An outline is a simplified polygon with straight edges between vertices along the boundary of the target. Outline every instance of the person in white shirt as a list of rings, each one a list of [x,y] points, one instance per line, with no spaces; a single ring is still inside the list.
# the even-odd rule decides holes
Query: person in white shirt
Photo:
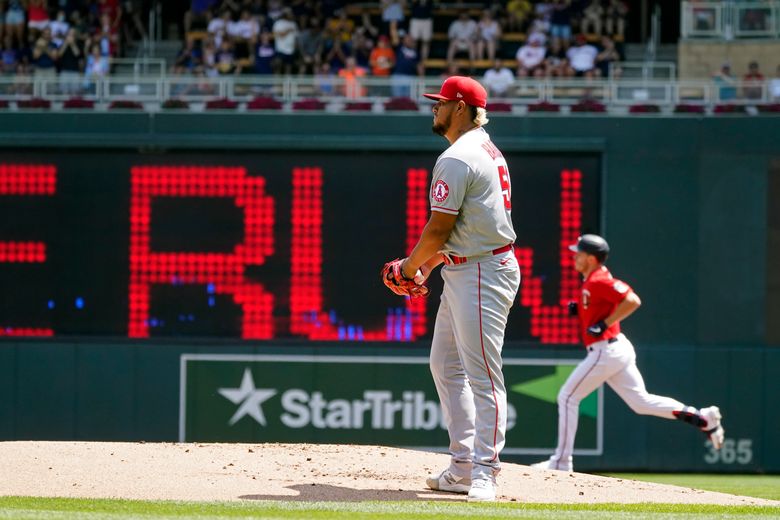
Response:
[[[56,18],[49,23],[52,33],[52,40],[58,49],[61,47],[70,28],[70,24],[66,21],[65,10],[60,9],[57,14]]]
[[[448,31],[448,35],[450,42],[447,54],[447,61],[452,62],[456,54],[460,52],[467,52],[469,57],[470,62],[474,62],[476,51],[475,41],[478,31],[478,27],[476,22],[469,17],[468,13],[464,11],[459,16],[459,18],[452,22]]]
[[[578,77],[592,77],[596,75],[595,66],[595,60],[598,54],[597,48],[587,43],[585,36],[580,34],[575,39],[576,45],[569,48],[567,54],[569,65],[574,72],[574,75]]]
[[[514,82],[514,75],[510,69],[503,66],[500,59],[495,59],[493,68],[486,71],[482,83],[487,89],[490,96],[497,97],[502,97],[506,96],[510,88]]]
[[[482,59],[495,60],[496,50],[499,44],[502,33],[501,28],[497,21],[492,18],[491,12],[485,9],[478,25],[478,31],[476,45],[476,54],[478,59]]]
[[[274,36],[276,52],[281,61],[283,74],[291,74],[294,62],[298,32],[298,28],[291,9],[285,8],[281,18],[276,21],[273,25],[272,31]]]
[[[219,17],[211,19],[207,27],[207,32],[215,37],[219,34],[227,31],[228,25],[232,23],[231,15],[230,10],[226,9],[221,12]]]
[[[540,33],[533,33],[529,38],[527,44],[520,47],[516,54],[516,59],[518,63],[517,76],[524,77],[544,75],[545,67],[544,67],[547,50],[545,46],[545,37]]]

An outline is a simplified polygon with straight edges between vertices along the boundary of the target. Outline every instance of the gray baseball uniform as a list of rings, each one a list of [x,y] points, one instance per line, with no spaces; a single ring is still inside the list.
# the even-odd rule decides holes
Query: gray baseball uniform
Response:
[[[445,258],[442,274],[444,286],[435,326],[430,359],[431,371],[439,396],[450,439],[451,471],[455,476],[473,479],[492,478],[499,470],[499,454],[505,442],[506,418],[506,393],[503,379],[501,354],[508,314],[520,284],[520,271],[511,246],[516,237],[511,220],[511,188],[506,161],[482,128],[475,128],[461,136],[437,159],[432,178],[430,200],[432,210],[458,215],[453,231],[441,251]]]

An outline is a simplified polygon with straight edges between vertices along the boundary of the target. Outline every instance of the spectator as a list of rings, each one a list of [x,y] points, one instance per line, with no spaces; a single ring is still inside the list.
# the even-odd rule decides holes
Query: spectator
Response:
[[[333,73],[332,73],[329,62],[325,61],[320,66],[315,76],[314,81],[315,88],[318,94],[324,96],[331,96],[335,93]]]
[[[207,30],[210,36],[214,38],[214,41],[217,46],[220,46],[227,32],[228,26],[232,21],[231,13],[229,9],[224,9],[220,12],[220,16],[211,19],[208,25]]]
[[[762,99],[763,95],[763,86],[765,79],[764,75],[759,70],[759,65],[755,60],[749,63],[748,71],[743,78],[743,97],[747,99],[756,100]]]
[[[495,59],[497,46],[500,42],[501,34],[501,28],[497,21],[492,18],[491,12],[485,9],[478,25],[477,39],[475,48],[477,59],[487,59],[492,61]]]
[[[98,17],[101,21],[101,25],[106,23],[102,20],[103,16],[107,16],[110,33],[117,35],[117,42],[118,40],[118,35],[121,27],[122,9],[119,4],[119,0],[98,0]]]
[[[617,35],[622,38],[624,35],[626,19],[628,8],[622,0],[609,0],[609,3],[605,11],[605,21],[607,34],[613,37]]]
[[[428,59],[430,47],[430,43],[433,35],[433,12],[434,4],[438,0],[412,0],[409,32],[416,44],[419,43],[420,60],[423,62]]]
[[[51,29],[53,41],[58,48],[62,46],[66,35],[70,29],[70,25],[67,20],[64,9],[60,9],[57,13],[56,18],[50,22],[49,26]]]
[[[776,76],[770,80],[768,88],[769,92],[770,99],[773,101],[780,101],[780,65],[778,65],[776,69]]]
[[[266,12],[272,26],[277,21],[283,18],[285,8],[283,0],[268,0]]]
[[[531,15],[533,11],[533,7],[530,0],[509,0],[506,7],[507,17],[505,22],[507,31],[512,32],[520,32],[524,31],[530,20]]]
[[[253,61],[253,70],[255,74],[264,75],[273,74],[276,60],[276,52],[273,44],[271,41],[271,33],[267,31],[262,31],[259,37],[259,41],[256,46]]]
[[[352,41],[350,42],[351,50],[351,54],[356,60],[357,65],[368,70],[371,68],[370,58],[371,60],[371,54],[374,48],[374,41],[366,36],[366,32],[359,27],[353,34]]]
[[[569,42],[571,38],[571,0],[554,0],[550,17],[550,32],[553,42],[559,40],[564,48],[568,47]]]
[[[519,78],[544,76],[545,68],[545,58],[547,51],[544,45],[544,36],[540,33],[534,33],[529,38],[527,44],[520,47],[516,54],[516,59],[518,63],[517,76]]]
[[[450,41],[447,54],[447,59],[448,63],[453,62],[456,54],[463,52],[468,52],[469,60],[472,65],[475,58],[475,39],[477,35],[478,28],[476,22],[470,18],[467,12],[463,11],[455,21],[449,26],[448,35]]]
[[[56,75],[57,48],[51,37],[51,28],[45,27],[40,34],[39,38],[35,42],[32,54],[33,62],[35,66],[34,75],[37,77],[51,77]]]
[[[324,36],[323,50],[324,54],[324,61],[329,63],[331,72],[340,70],[342,68],[346,65],[346,58],[353,53],[352,52],[351,43],[345,43],[339,38],[335,37],[328,30]]]
[[[238,21],[229,23],[227,27],[227,34],[231,39],[234,45],[236,59],[244,59],[250,57],[254,49],[259,33],[259,23],[251,16],[251,12],[247,9],[243,9]]]
[[[391,79],[392,85],[392,93],[393,97],[411,97],[411,86],[416,76],[421,76],[423,71],[422,64],[420,61],[414,38],[409,34],[404,34],[400,45],[397,45],[395,52],[396,61]]]
[[[381,0],[380,4],[382,9],[383,32],[393,35],[393,39],[397,38],[397,33],[400,24],[404,21],[405,15],[404,16],[405,0]]]
[[[207,37],[203,44],[202,55],[203,74],[207,77],[215,77],[219,74],[216,67],[217,61],[216,62],[217,48],[215,38],[211,37]]]
[[[365,77],[367,73],[365,69],[358,66],[354,58],[350,56],[346,58],[345,67],[339,71],[338,76],[343,79],[344,85],[344,96],[349,99],[356,99],[366,97],[366,91],[362,84],[361,78]]]
[[[385,77],[389,76],[395,64],[396,60],[395,54],[386,35],[380,35],[377,42],[377,46],[372,51],[370,57],[371,72],[374,76],[381,77]]]
[[[208,25],[207,21],[209,12],[217,5],[218,0],[191,0],[190,5],[190,9],[185,12],[184,21],[185,34],[195,30],[207,29]]]
[[[600,72],[599,75],[606,78],[610,76],[610,64],[621,62],[621,57],[616,49],[614,41],[608,36],[604,35],[601,39],[602,49],[596,57],[596,64]]]
[[[223,39],[223,40],[215,57],[215,64],[217,72],[221,75],[227,75],[240,72],[240,67],[236,60],[233,44],[229,39]]]
[[[83,53],[78,41],[75,29],[69,29],[64,38],[62,43],[57,52],[57,59],[60,72],[60,88],[63,93],[74,95],[80,91],[79,82],[83,68]]]
[[[569,48],[566,53],[570,67],[573,71],[574,75],[578,77],[586,77],[591,78],[597,75],[599,71],[595,67],[595,61],[598,51],[595,47],[587,43],[585,36],[582,34],[578,34],[575,39],[576,45]]]
[[[324,45],[324,39],[319,19],[315,18],[309,18],[309,24],[307,28],[299,33],[298,40],[298,47],[300,55],[299,68],[299,74],[315,74],[320,67]]]
[[[551,46],[547,54],[544,64],[544,75],[552,78],[573,76],[574,72],[569,65],[567,56],[567,52],[559,42],[555,42]]]
[[[355,29],[355,24],[353,20],[348,17],[345,9],[340,9],[334,12],[335,16],[327,20],[327,29],[334,37],[339,39],[343,42],[349,42],[352,38],[353,33]]]
[[[721,66],[721,69],[713,75],[713,81],[718,88],[718,96],[720,101],[728,101],[736,98],[736,79],[731,72],[730,63],[726,62]]]
[[[278,58],[281,64],[281,72],[287,75],[291,74],[295,58],[298,29],[296,22],[293,19],[292,9],[286,8],[282,11],[282,16],[273,24],[273,32],[275,44],[275,50]]]
[[[4,40],[5,44],[0,55],[0,71],[4,75],[13,75],[15,72],[20,62],[20,53],[13,47],[13,38],[11,34],[7,33]]]
[[[36,40],[43,30],[48,26],[50,21],[49,18],[47,0],[27,0],[27,23],[30,40]]]
[[[490,98],[500,98],[506,96],[514,82],[514,76],[512,72],[509,68],[503,66],[500,59],[496,59],[492,68],[486,71],[482,82],[488,91]]]
[[[100,44],[101,53],[106,56],[118,56],[119,37],[118,33],[113,27],[111,23],[109,14],[103,13],[100,17],[101,24],[96,32],[92,37],[92,42]]]
[[[200,50],[196,48],[195,41],[192,37],[186,37],[184,44],[182,48],[177,55],[174,64],[173,72],[180,75],[186,73],[191,74],[201,67],[202,63],[202,58]]]
[[[22,0],[8,0],[8,7],[5,16],[5,32],[10,35],[14,41],[15,48],[20,49],[24,46],[24,34],[25,12]]]
[[[602,5],[602,0],[590,0],[590,1],[583,11],[583,15],[581,23],[581,32],[586,34],[593,33],[600,36],[602,34],[603,24],[604,9]]]
[[[87,59],[85,69],[85,75],[88,81],[91,80],[95,80],[107,76],[109,71],[109,61],[107,57],[102,54],[100,46],[94,43],[91,48],[91,52]]]

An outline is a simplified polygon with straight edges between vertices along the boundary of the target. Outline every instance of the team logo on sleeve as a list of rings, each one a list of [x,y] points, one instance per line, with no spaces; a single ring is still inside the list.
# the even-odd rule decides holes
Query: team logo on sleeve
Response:
[[[440,203],[445,201],[449,194],[449,188],[446,182],[442,180],[437,180],[432,189],[432,196],[435,201]]]
[[[613,285],[614,290],[619,293],[623,294],[627,292],[629,288],[626,284],[620,281],[616,281]]]

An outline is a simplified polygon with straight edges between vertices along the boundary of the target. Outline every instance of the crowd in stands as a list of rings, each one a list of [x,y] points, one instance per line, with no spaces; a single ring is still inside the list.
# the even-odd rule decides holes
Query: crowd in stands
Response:
[[[348,98],[364,97],[361,78],[389,78],[393,96],[406,96],[415,77],[464,73],[480,77],[492,96],[504,97],[517,79],[620,77],[620,68],[611,66],[623,60],[620,49],[625,38],[628,3],[623,0],[493,0],[441,3],[437,0],[380,0],[372,7],[343,0],[190,0],[180,13],[183,29],[182,46],[169,70],[177,76],[212,77],[243,74],[276,76],[305,75],[313,77],[321,92],[327,94],[335,78],[341,78]],[[100,77],[109,73],[109,59],[122,55],[127,42],[147,38],[142,20],[146,3],[142,0],[0,0],[0,73],[71,79]],[[761,98],[763,87],[745,87],[737,94],[736,80],[727,65],[713,77],[721,89],[721,99]],[[763,83],[763,76],[753,63],[743,81]]]
[[[621,60],[614,40],[623,41],[627,8],[623,0],[513,0],[463,4],[450,17],[441,16],[437,0],[380,0],[377,11],[366,8],[356,8],[338,0],[193,0],[184,18],[186,39],[173,67],[174,73],[213,76],[229,74],[301,74],[355,77],[396,77],[400,79],[441,72],[448,75],[457,72],[495,76],[540,77],[607,76],[609,63]],[[437,24],[446,38],[439,52],[435,44]],[[432,66],[431,62],[443,62],[444,66]]]
[[[33,75],[37,77],[53,77],[74,78],[78,76],[98,77],[106,75],[109,70],[109,59],[121,55],[123,46],[126,42],[147,37],[141,19],[141,6],[138,1],[128,0],[85,0],[0,0],[0,72],[4,75]]]

